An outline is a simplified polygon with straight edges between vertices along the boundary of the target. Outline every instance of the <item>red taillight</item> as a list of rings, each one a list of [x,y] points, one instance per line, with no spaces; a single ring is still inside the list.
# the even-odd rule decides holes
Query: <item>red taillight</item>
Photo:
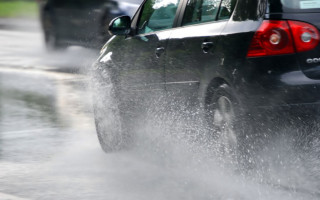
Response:
[[[255,34],[252,40],[248,50],[247,57],[254,57],[274,55],[291,54],[296,52],[306,51],[310,50],[314,48],[318,45],[319,41],[319,33],[317,29],[313,26],[309,24],[301,22],[294,21],[272,20],[265,20],[259,28]]]
[[[248,57],[268,56],[271,55],[287,54],[294,53],[294,48],[289,26],[286,21],[265,20],[255,34],[251,42],[247,56]]]
[[[301,52],[311,50],[315,48],[318,45],[319,41],[319,31],[313,26],[307,23],[295,21],[288,21],[290,27],[293,35],[295,45],[297,52]]]

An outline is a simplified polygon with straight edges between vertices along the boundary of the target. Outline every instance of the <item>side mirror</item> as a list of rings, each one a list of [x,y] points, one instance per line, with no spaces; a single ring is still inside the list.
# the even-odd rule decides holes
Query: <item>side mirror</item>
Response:
[[[129,16],[121,16],[112,20],[109,25],[109,29],[108,30],[111,35],[128,35],[130,33],[131,25],[131,20]]]

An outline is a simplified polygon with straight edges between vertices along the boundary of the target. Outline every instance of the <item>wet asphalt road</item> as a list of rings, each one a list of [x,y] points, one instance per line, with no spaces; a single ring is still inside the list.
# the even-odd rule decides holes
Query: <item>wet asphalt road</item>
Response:
[[[91,199],[100,200],[190,200],[243,200],[265,200],[318,199],[319,184],[312,182],[309,178],[305,177],[292,166],[300,164],[290,162],[292,158],[288,148],[281,144],[283,155],[277,153],[276,158],[287,157],[281,161],[282,165],[279,169],[271,168],[262,172],[258,170],[250,177],[237,173],[232,167],[219,165],[219,160],[194,145],[187,144],[165,133],[160,129],[145,125],[140,128],[149,133],[141,139],[140,144],[128,151],[108,154],[103,153],[100,147],[96,136],[92,112],[89,78],[86,73],[97,53],[92,50],[75,47],[62,52],[48,54],[44,50],[41,33],[37,31],[29,32],[10,30],[0,30],[0,192],[0,200],[86,200]],[[287,181],[288,187],[283,188],[281,183]],[[305,186],[304,190],[298,190],[301,185]],[[74,71],[82,73],[60,73]],[[271,183],[271,179],[276,181]]]
[[[47,52],[43,40],[43,36],[39,24],[34,22],[32,27],[34,29],[20,30],[28,26],[26,21],[23,27],[19,27],[24,23],[20,21],[17,29],[0,29],[0,38],[1,43],[0,48],[0,66],[7,67],[25,69],[34,69],[58,71],[73,73],[85,73],[88,68],[97,57],[99,52],[98,50],[88,49],[80,47],[73,47],[69,48],[65,51]],[[3,18],[0,22],[0,28],[3,21]]]

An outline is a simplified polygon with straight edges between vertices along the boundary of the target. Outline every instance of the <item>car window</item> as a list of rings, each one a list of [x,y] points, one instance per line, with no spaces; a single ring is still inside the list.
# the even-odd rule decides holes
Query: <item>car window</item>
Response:
[[[320,0],[269,0],[268,2],[269,10],[270,8],[270,13],[276,13],[281,12],[279,13],[286,12],[294,12],[292,13],[299,12],[320,12]]]
[[[236,0],[222,0],[218,17],[218,20],[229,19],[231,16],[235,6],[236,2]]]
[[[151,32],[172,28],[176,12],[178,6],[179,0],[147,0],[143,6],[138,25],[138,34],[150,33]]]
[[[218,12],[221,0],[188,0],[183,18],[182,23],[182,25],[186,25],[199,23],[203,22],[214,21]]]

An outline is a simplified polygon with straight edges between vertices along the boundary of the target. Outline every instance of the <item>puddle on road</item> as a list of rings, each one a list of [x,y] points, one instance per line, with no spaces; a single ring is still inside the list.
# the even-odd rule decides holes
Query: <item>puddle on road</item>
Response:
[[[263,152],[263,158],[270,161],[268,165],[254,171],[249,175],[237,171],[235,167],[226,162],[221,164],[221,159],[205,145],[201,145],[191,137],[185,128],[192,126],[199,128],[187,121],[179,123],[168,116],[162,120],[151,118],[138,126],[138,138],[134,147],[128,151],[106,154],[100,149],[93,124],[90,102],[90,93],[83,79],[77,79],[73,77],[47,76],[42,74],[1,72],[0,79],[0,153],[0,192],[11,194],[30,199],[41,199],[54,200],[58,199],[97,200],[103,199],[158,200],[194,199],[223,200],[270,200],[293,200],[318,199],[319,183],[311,179],[301,169],[305,161],[299,160],[288,138],[279,138],[270,146],[271,152],[267,151]],[[310,153],[302,157],[310,156],[311,162],[308,170],[314,170],[313,177],[318,176],[319,159]],[[307,187],[302,191],[298,190],[301,185]],[[284,183],[289,184],[287,188],[282,187]],[[320,148],[315,142],[314,149]]]
[[[85,80],[76,76],[64,75],[64,76],[52,73],[34,72],[19,70],[9,70],[2,69],[0,76],[0,132],[1,130],[0,140],[1,144],[0,149],[2,160],[7,160],[19,162],[28,161],[37,162],[42,157],[50,157],[58,148],[66,142],[68,137],[70,137],[69,130],[78,129],[82,129],[86,127],[92,127],[92,117],[90,107],[90,99],[88,94],[83,95],[85,85],[81,83]]]
[[[45,47],[44,41],[43,34],[37,31],[33,32],[23,32],[15,30],[0,30],[0,38],[1,42],[0,51],[0,63],[1,67],[6,67],[11,66],[15,68],[30,69],[52,70],[66,72],[80,72],[85,73],[87,66],[90,66],[94,60],[98,57],[99,52],[98,50],[82,48],[83,47],[72,46],[64,50],[58,51],[47,51]]]

